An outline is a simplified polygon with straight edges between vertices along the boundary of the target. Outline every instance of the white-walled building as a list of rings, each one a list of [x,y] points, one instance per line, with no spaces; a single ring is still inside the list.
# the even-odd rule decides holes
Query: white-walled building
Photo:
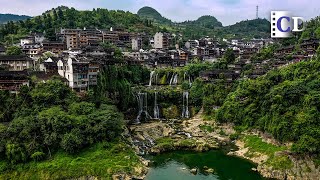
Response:
[[[169,48],[170,38],[168,34],[159,32],[155,34],[154,37],[154,48],[157,49],[167,49]]]
[[[35,38],[31,37],[27,36],[29,37],[25,37],[21,39],[20,40],[20,46],[22,47],[26,44],[33,44],[34,43],[34,39]]]

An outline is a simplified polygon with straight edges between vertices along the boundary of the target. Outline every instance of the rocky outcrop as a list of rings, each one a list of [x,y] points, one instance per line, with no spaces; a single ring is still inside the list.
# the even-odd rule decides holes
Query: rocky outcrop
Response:
[[[244,142],[238,140],[237,139],[236,144],[238,146],[239,150],[234,152],[229,152],[228,155],[233,155],[245,158],[257,164],[258,164],[258,166],[255,170],[259,172],[262,176],[267,178],[283,180],[283,179],[292,180],[312,180],[319,179],[320,175],[320,167],[316,167],[312,159],[312,158],[307,157],[301,158],[295,157],[289,154],[286,154],[293,163],[293,167],[288,169],[277,169],[273,167],[266,163],[269,157],[267,155],[256,152],[255,151],[253,156],[247,156],[248,148],[246,148]],[[275,156],[277,156],[281,155],[281,153],[276,153]],[[272,142],[272,144],[276,144],[276,142],[269,141],[266,142]]]
[[[150,151],[151,154],[159,154],[165,152],[179,150],[188,150],[198,152],[203,152],[219,148],[219,144],[213,139],[201,139],[192,138],[188,139],[169,139],[171,140],[170,142],[158,144],[151,148]]]

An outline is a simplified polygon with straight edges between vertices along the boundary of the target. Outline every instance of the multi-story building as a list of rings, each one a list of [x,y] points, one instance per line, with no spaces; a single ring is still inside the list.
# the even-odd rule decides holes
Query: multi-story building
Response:
[[[100,68],[102,63],[100,61],[85,57],[76,57],[78,58],[73,57],[69,57],[66,61],[62,59],[58,60],[57,65],[58,72],[60,76],[65,77],[68,81],[69,87],[79,92],[88,90],[92,86],[96,86],[97,84],[98,72],[99,74]]]
[[[317,53],[316,52],[319,46],[320,42],[318,39],[310,38],[311,39],[307,39],[303,40],[302,44],[300,46],[303,51],[304,51],[307,56],[312,56]]]
[[[45,51],[49,51],[56,54],[60,54],[61,53],[65,50],[66,50],[66,46],[63,42],[53,41],[46,41],[44,42],[43,43],[43,50]]]
[[[103,35],[102,31],[95,29],[85,29],[81,31],[80,32],[80,47],[93,46],[98,46],[102,41],[103,43]]]
[[[80,32],[83,30],[79,29],[61,29],[60,32],[60,36],[62,36],[62,40],[66,45],[67,49],[72,48],[79,48],[80,46]]]
[[[185,47],[188,49],[194,48],[198,46],[199,46],[199,41],[197,40],[189,40],[185,43]]]
[[[103,40],[104,42],[108,42],[113,44],[119,47],[130,47],[130,46],[132,43],[132,37],[136,35],[133,34],[120,29],[113,30],[112,28],[109,30],[103,30]]]
[[[37,60],[41,57],[42,53],[42,48],[40,44],[32,43],[34,44],[24,44],[22,48],[22,51],[29,57],[35,60]]]
[[[101,66],[99,62],[100,61],[90,61],[89,65],[88,78],[89,76],[88,88],[89,90],[90,86],[96,86],[97,84],[98,78],[98,74],[100,71],[100,66]]]
[[[136,37],[132,38],[132,50],[137,51],[141,49],[142,49],[142,38],[140,37]]]
[[[8,70],[11,71],[22,71],[24,70],[31,69],[34,67],[34,63],[33,59],[30,58],[24,55],[1,55],[0,58],[0,65],[3,66],[7,66]]]
[[[179,50],[179,58],[182,62],[183,61],[187,62],[189,59],[189,53],[185,51],[181,50]]]
[[[65,73],[64,71],[65,78],[69,81],[69,85],[71,88],[79,91],[83,91],[87,90],[89,80],[88,78],[89,62],[84,62],[80,61],[75,58],[69,57],[67,61],[64,65],[65,67],[64,66]],[[60,67],[61,63],[58,63],[58,69],[63,69]]]
[[[170,44],[170,41],[171,39],[169,34],[165,33],[158,32],[158,34],[157,32],[154,36],[154,48],[157,49],[168,49]]]

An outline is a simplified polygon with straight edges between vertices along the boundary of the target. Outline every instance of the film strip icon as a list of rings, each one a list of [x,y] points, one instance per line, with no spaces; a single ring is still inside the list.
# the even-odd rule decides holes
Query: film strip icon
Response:
[[[271,11],[271,22],[270,20],[271,24],[271,38],[273,38],[277,37],[276,35],[277,31],[276,30],[277,26],[276,28],[277,21],[276,23],[277,19],[276,21],[277,18],[276,13],[277,15],[277,11]]]
[[[278,27],[290,27],[292,23],[286,20],[280,20],[284,18],[282,17],[291,18],[291,13],[287,11],[271,11],[271,18],[270,22],[271,24],[271,38],[284,38],[291,37],[292,33],[290,32],[284,32],[280,31]],[[278,21],[279,20],[281,21]],[[279,23],[281,24],[278,24]]]

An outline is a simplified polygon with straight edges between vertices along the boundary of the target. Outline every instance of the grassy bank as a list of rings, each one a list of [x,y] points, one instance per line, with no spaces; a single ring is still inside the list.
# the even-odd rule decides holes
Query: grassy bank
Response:
[[[275,153],[287,150],[287,147],[283,146],[277,146],[263,141],[260,137],[252,135],[247,135],[242,138],[242,139],[245,143],[245,147],[249,147],[249,150],[245,155],[249,157],[253,157],[256,156],[256,152],[263,154],[268,155],[268,159],[265,163],[269,166],[271,166],[275,169],[289,169],[293,167],[293,163],[292,162],[288,157],[287,155],[278,155]]]
[[[59,152],[54,155],[51,160],[47,160],[42,162],[32,162],[25,164],[21,164],[13,166],[8,165],[4,162],[0,162],[0,179],[66,179],[87,176],[92,176],[104,179],[110,179],[114,173],[123,173],[134,174],[134,167],[142,167],[142,165],[138,158],[132,150],[122,143],[112,144],[97,144],[89,148],[85,149],[76,155],[69,155],[63,152]]]

